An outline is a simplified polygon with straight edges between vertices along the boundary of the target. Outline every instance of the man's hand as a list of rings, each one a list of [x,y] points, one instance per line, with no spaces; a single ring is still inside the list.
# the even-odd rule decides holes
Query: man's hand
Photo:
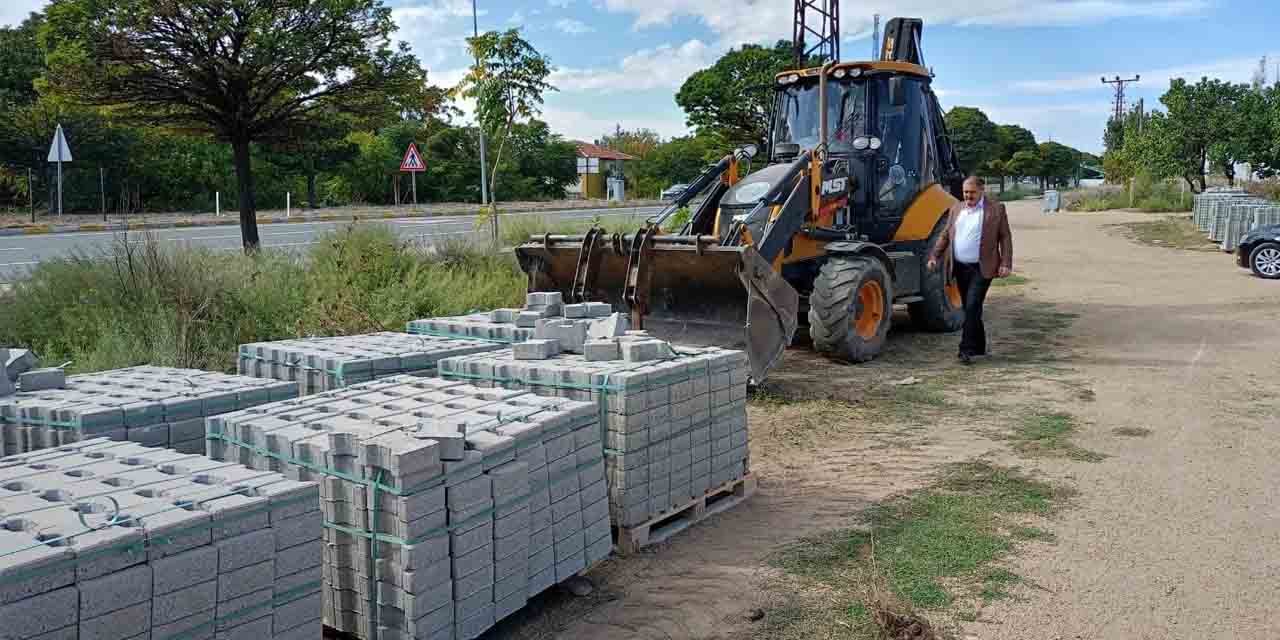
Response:
[[[931,257],[927,262],[926,266],[929,271],[935,271],[938,265],[937,259]]]
[[[1004,266],[999,266],[997,276],[999,278],[1005,278],[1011,275],[1011,268]]]

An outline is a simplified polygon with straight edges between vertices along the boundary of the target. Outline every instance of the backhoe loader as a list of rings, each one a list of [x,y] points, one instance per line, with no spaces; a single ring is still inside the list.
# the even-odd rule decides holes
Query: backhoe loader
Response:
[[[743,145],[701,174],[679,198],[633,233],[607,234],[597,227],[582,235],[537,235],[515,249],[531,291],[561,291],[571,301],[606,301],[629,310],[633,327],[678,344],[710,344],[747,350],[755,383],[761,382],[804,326],[814,350],[851,363],[870,360],[882,351],[896,304],[906,304],[912,322],[929,331],[954,331],[964,323],[959,289],[944,271],[925,268],[928,247],[945,228],[947,211],[956,200],[963,177],[920,51],[921,20],[896,18],[888,23],[879,61],[832,63],[777,74],[766,166],[751,173],[750,164],[761,154],[755,145]],[[693,214],[680,229],[666,229],[675,211],[691,205]]]

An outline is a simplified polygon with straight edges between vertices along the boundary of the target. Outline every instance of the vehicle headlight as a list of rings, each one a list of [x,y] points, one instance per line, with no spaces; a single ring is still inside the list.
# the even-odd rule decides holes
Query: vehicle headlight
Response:
[[[873,136],[870,140],[870,148],[873,150],[877,150],[881,148],[882,142],[879,138]]]
[[[845,69],[841,68],[834,71],[833,76],[836,78],[844,78],[847,73]]]
[[[800,77],[798,74],[792,74],[787,75],[783,79],[783,84],[791,84],[799,81]]]
[[[862,151],[868,149],[870,145],[870,138],[865,136],[861,136],[853,139],[852,145],[855,150]]]
[[[849,77],[854,78],[858,77],[862,75],[863,69],[854,67],[848,71]]]

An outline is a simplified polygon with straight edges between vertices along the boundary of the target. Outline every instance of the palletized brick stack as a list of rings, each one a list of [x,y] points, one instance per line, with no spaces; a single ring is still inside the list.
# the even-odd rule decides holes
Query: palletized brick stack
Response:
[[[474,353],[496,349],[503,345],[484,341],[417,335],[393,332],[383,332],[365,335],[309,338],[240,345],[237,371],[243,375],[298,383],[303,394],[312,394],[386,377],[405,374],[433,376],[437,361],[444,357]]]
[[[591,402],[601,414],[605,424],[606,456],[613,524],[628,528],[677,509],[718,486],[744,477],[748,470],[748,436],[745,405],[748,363],[743,352],[713,348],[678,347],[673,352],[666,344],[634,333],[618,341],[588,341],[588,355],[563,354],[545,359],[520,359],[523,355],[507,351],[442,359],[438,370],[443,378],[502,388],[529,391],[542,396],[562,397]],[[609,347],[624,359],[604,360],[590,351],[596,347]]]
[[[607,556],[612,548],[600,426],[595,405],[435,379],[399,376],[223,416],[209,421],[211,455],[320,482],[325,521],[325,622],[332,628],[366,638],[473,638],[525,604],[528,598],[578,573]]]
[[[321,533],[317,485],[194,455],[104,439],[92,439],[59,448],[0,459],[0,617],[0,637],[13,640],[53,639],[108,640],[131,638],[162,640],[232,638],[311,640],[321,637]]]
[[[536,330],[541,321],[576,320],[588,320],[608,317],[614,311],[608,303],[593,302],[573,304],[564,304],[562,294],[558,292],[539,292],[527,294],[525,307],[519,309],[507,308],[453,317],[431,318],[408,322],[408,331],[413,334],[439,337],[470,338],[502,343],[519,343],[537,337]]]
[[[298,396],[296,386],[247,377],[185,369],[142,366],[68,377],[64,387],[31,392],[22,391],[0,399],[0,454],[18,454],[99,436],[117,440],[129,440],[150,446],[173,448],[186,453],[204,453],[204,417]]]

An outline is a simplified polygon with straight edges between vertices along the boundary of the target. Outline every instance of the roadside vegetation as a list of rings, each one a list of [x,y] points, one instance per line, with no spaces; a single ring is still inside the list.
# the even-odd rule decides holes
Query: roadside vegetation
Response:
[[[131,237],[131,244],[118,243],[106,252],[44,260],[27,279],[16,283],[0,304],[0,344],[30,347],[48,362],[72,361],[71,371],[80,372],[147,364],[233,371],[234,357],[240,343],[312,335],[342,335],[384,330],[402,330],[408,320],[520,304],[526,281],[511,255],[460,242],[447,243],[425,250],[400,241],[385,227],[359,226],[325,236],[304,255],[265,251],[254,257],[189,248],[171,249],[147,238]]]
[[[1093,212],[1127,209],[1151,213],[1161,213],[1189,211],[1192,201],[1191,194],[1185,193],[1177,183],[1172,181],[1155,181],[1146,176],[1139,176],[1128,186],[1105,185],[1101,187],[1077,190],[1069,192],[1063,196],[1063,207],[1070,211]]]

